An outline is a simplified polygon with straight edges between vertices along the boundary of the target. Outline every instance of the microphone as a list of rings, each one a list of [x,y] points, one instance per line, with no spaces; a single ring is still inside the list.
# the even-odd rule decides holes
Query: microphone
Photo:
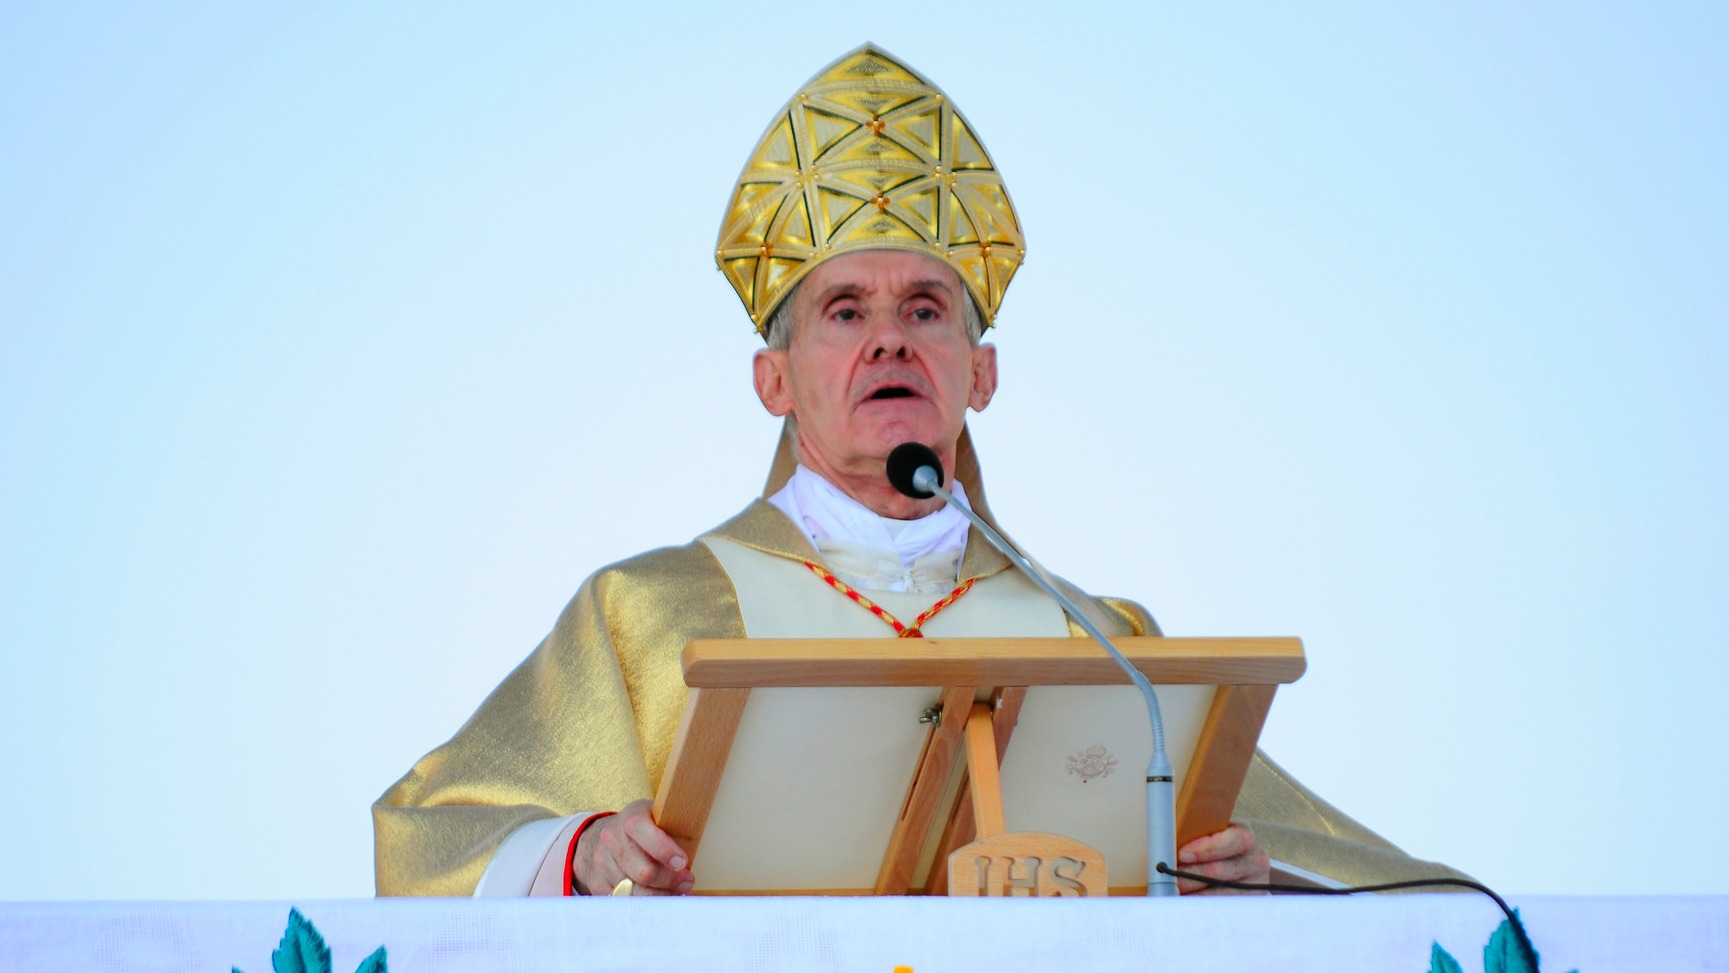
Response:
[[[893,449],[887,458],[886,469],[888,479],[898,492],[916,499],[929,499],[935,495],[934,491],[928,488],[928,483],[922,486],[920,481],[934,478],[934,486],[941,487],[944,482],[940,461],[936,453],[929,447],[919,442],[907,442]]]
[[[1146,773],[1148,837],[1148,896],[1174,896],[1178,892],[1175,877],[1164,873],[1158,866],[1176,868],[1174,771],[1166,753],[1162,718],[1157,696],[1149,680],[1116,648],[1094,622],[1057,588],[1053,581],[1024,557],[995,530],[945,490],[941,462],[932,448],[914,441],[897,446],[887,457],[886,470],[890,483],[902,494],[919,500],[938,496],[968,519],[992,545],[1056,601],[1116,661],[1142,695],[1147,707],[1153,735],[1153,751]]]

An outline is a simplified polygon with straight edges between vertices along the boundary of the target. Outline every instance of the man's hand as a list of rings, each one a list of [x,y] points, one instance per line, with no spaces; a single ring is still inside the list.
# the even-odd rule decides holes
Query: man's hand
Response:
[[[1177,855],[1179,869],[1225,880],[1254,883],[1267,883],[1270,879],[1270,858],[1260,847],[1254,834],[1248,825],[1233,822],[1225,830],[1192,840],[1180,848]],[[1178,888],[1181,894],[1209,893],[1228,894],[1235,890],[1218,889],[1190,879],[1179,879]]]
[[[629,877],[635,885],[634,895],[669,895],[687,893],[695,882],[689,867],[689,857],[676,841],[654,823],[650,814],[651,802],[644,800],[628,805],[615,815],[596,821],[579,837],[573,867],[578,890],[587,895],[608,895],[622,879]]]

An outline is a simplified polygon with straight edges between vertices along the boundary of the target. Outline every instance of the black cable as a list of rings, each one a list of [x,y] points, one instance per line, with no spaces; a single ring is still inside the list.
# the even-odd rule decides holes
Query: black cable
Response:
[[[1505,915],[1520,948],[1533,971],[1539,970],[1538,956],[1519,917],[1501,896],[1485,885],[1467,879],[1418,879],[1364,886],[1337,888],[1277,883],[1249,883],[1226,880],[1170,868],[1163,861],[1155,865],[1155,871],[1181,879],[1188,879],[1214,887],[1245,891],[1261,891],[1297,894],[1340,895],[1445,886],[1459,887],[1477,891],[1491,898]]]

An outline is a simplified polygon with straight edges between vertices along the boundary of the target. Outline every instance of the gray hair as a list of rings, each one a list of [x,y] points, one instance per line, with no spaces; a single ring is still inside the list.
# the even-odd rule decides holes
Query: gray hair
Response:
[[[768,319],[765,337],[768,348],[772,350],[785,350],[789,347],[795,324],[793,309],[799,289],[802,285],[802,281],[785,295]],[[965,296],[963,311],[965,329],[970,345],[977,347],[982,340],[984,329],[983,315],[971,291],[962,286],[961,290]]]

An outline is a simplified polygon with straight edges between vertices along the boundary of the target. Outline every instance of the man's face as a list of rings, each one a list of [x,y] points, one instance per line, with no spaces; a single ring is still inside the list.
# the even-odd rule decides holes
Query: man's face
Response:
[[[997,379],[994,346],[972,346],[965,331],[963,304],[969,298],[955,271],[933,257],[905,251],[873,250],[833,257],[809,273],[793,297],[793,332],[788,349],[759,351],[754,366],[757,391],[766,408],[775,415],[795,415],[802,463],[829,477],[881,476],[886,455],[897,445],[913,440],[935,448],[950,470],[967,409],[983,410],[994,394]]]

